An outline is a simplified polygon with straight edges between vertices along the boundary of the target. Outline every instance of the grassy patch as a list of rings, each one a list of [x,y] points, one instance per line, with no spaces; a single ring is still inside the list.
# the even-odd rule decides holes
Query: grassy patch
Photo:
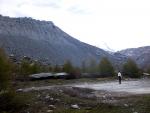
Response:
[[[100,104],[96,106],[91,109],[90,110],[86,109],[83,108],[78,110],[72,109],[64,109],[66,108],[60,109],[55,111],[54,113],[131,113],[131,111],[129,109],[118,106],[114,106],[107,104]]]
[[[1,101],[0,106],[0,112],[6,112],[13,113],[22,111],[27,108],[28,104],[31,103],[30,99],[30,95],[29,95],[22,93],[16,93],[12,91],[10,91],[5,93],[4,93],[0,95],[0,103]]]
[[[135,112],[142,113],[149,113],[150,109],[150,95],[141,95],[126,97],[120,98],[120,101],[118,97],[117,99],[119,100],[117,104],[111,104],[103,103],[97,99],[95,98],[81,98],[80,96],[76,95],[73,94],[68,91],[66,91],[64,90],[60,92],[60,89],[52,89],[54,90],[44,91],[38,91],[28,92],[27,94],[31,99],[30,98],[30,103],[27,109],[27,111],[31,112],[32,113],[46,113],[49,108],[50,110],[49,105],[53,105],[57,108],[55,109],[53,109],[53,113],[131,113]],[[80,109],[75,109],[71,108],[72,103],[73,104],[77,104],[78,105]],[[45,98],[48,94],[49,98]],[[124,104],[126,104],[129,106],[124,106]],[[51,99],[52,97],[52,101]]]

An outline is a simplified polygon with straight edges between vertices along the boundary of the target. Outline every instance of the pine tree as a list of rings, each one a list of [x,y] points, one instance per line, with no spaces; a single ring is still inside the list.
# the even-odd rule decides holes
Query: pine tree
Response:
[[[29,71],[31,71],[28,73],[33,74],[40,73],[42,70],[40,64],[39,64],[35,62],[34,61],[31,65],[30,63],[29,69],[30,67]]]
[[[53,72],[61,72],[63,70],[56,64],[53,68]]]
[[[128,59],[126,63],[123,65],[123,70],[122,68],[123,74],[124,75],[132,78],[136,78],[141,76],[140,70],[135,62],[136,61],[131,60],[133,59]]]
[[[105,57],[103,58],[102,58],[99,64],[99,69],[100,75],[105,76],[103,77],[114,76],[115,74],[115,72],[113,67],[110,61]]]
[[[63,71],[67,73],[73,73],[73,68],[72,63],[68,60],[64,63],[63,67]]]
[[[27,60],[23,59],[21,62],[20,67],[20,74],[23,75],[24,79],[25,78],[30,74],[30,62]]]
[[[97,71],[97,67],[98,67],[95,59],[91,59],[89,63],[88,72],[92,73],[96,73]]]

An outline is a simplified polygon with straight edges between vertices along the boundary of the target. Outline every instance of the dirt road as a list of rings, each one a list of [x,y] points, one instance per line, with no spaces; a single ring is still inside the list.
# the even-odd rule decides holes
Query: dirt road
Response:
[[[106,91],[119,93],[124,92],[131,94],[149,94],[150,92],[150,79],[137,79],[135,80],[128,80],[122,81],[122,84],[118,84],[118,81],[117,80],[115,81],[102,82],[96,83],[89,83],[87,82],[75,84],[61,85],[44,86],[40,87],[34,87],[23,89],[23,91],[28,92],[28,91],[37,90],[46,90],[56,87],[73,87],[86,88],[93,89],[99,91]]]
[[[131,94],[149,94],[150,92],[150,79],[137,79],[139,80],[122,81],[122,84],[118,84],[118,81],[117,80],[115,81],[100,83],[95,83],[97,84],[91,83],[92,84],[85,83],[77,85],[73,85],[76,87],[84,88],[88,88],[96,90],[102,90],[112,92],[125,92]]]

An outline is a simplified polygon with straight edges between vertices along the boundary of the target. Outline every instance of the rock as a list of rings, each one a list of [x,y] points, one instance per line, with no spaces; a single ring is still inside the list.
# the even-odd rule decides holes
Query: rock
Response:
[[[105,94],[103,97],[102,95],[103,99],[107,99],[106,98]]]
[[[113,100],[116,98],[112,97],[110,98]]]
[[[71,104],[71,108],[76,109],[80,109],[78,105],[76,104],[72,105]]]
[[[55,109],[57,108],[53,105],[49,105],[49,108],[51,109]]]
[[[38,98],[42,95],[38,94],[37,97]]]
[[[17,89],[17,92],[22,92],[24,90],[22,89]]]
[[[53,112],[53,110],[47,110],[47,113]]]
[[[27,113],[31,113],[28,111],[24,112]]]
[[[37,74],[33,74],[29,75],[30,79],[34,79],[32,80],[37,79],[43,79],[46,78],[44,79],[48,78],[52,78],[53,76],[53,74],[51,73],[39,73]]]
[[[107,94],[110,96],[111,96],[111,94]]]
[[[62,91],[64,90],[59,90],[60,93],[64,92]]]
[[[50,98],[51,101],[55,100],[53,99],[55,98]]]
[[[45,99],[49,99],[50,97],[51,96],[47,95],[46,94]]]
[[[134,107],[133,109],[132,107],[132,111],[135,111]]]
[[[56,99],[56,101],[60,102],[60,99]]]
[[[26,106],[30,106],[30,104],[26,104]]]
[[[38,104],[38,102],[35,102],[35,104]]]
[[[125,108],[126,107],[130,106],[128,104],[124,104]]]
[[[93,107],[87,107],[84,109],[89,110],[93,109],[91,108]]]
[[[34,90],[35,88],[36,87],[31,87],[31,90]]]

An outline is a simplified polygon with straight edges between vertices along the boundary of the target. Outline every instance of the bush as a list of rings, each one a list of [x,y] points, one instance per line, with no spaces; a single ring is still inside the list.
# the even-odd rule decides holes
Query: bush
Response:
[[[90,59],[89,61],[89,65],[87,69],[88,69],[87,72],[90,73],[97,73],[98,71],[98,67],[97,63],[95,59]]]
[[[27,60],[23,59],[20,65],[19,70],[19,74],[20,74],[19,78],[26,80],[28,79],[28,75],[33,74],[39,73],[43,71],[44,71],[45,68],[44,68],[39,64],[36,62],[31,62]]]
[[[26,96],[25,95],[17,94],[13,91],[6,91],[8,92],[1,93],[0,96],[0,112],[4,112],[5,111],[10,112],[14,112],[19,111],[25,108],[27,104],[29,99],[24,97]]]
[[[27,74],[28,76],[30,73],[30,62],[26,60],[22,60],[20,66],[20,74],[24,76],[25,78]]]
[[[146,72],[150,74],[150,66],[149,66],[146,71]]]
[[[110,61],[105,57],[101,59],[103,60],[100,61],[99,67],[100,75],[106,77],[110,76],[114,76],[115,74],[115,72],[113,67]]]
[[[69,60],[67,61],[66,62],[63,66],[62,70],[70,75],[67,76],[67,79],[75,79],[80,77],[81,73],[81,72],[80,68],[76,67],[75,68]]]
[[[2,49],[0,49],[0,92],[3,90],[7,90],[5,89],[9,88],[10,82],[12,76],[10,75],[12,75],[11,68],[12,67],[11,64],[6,55]]]
[[[59,67],[61,66],[55,65],[52,70],[52,71],[58,73],[56,72],[61,72],[63,70]]]
[[[12,87],[11,82],[12,84],[12,75],[13,71],[12,70],[13,64],[11,63],[2,49],[0,49],[0,112],[4,112],[3,113],[7,111],[11,112],[21,109],[24,105],[25,107],[25,100],[28,100],[23,98],[25,97],[23,97],[19,96],[21,95],[16,94]]]
[[[40,73],[42,71],[41,67],[38,63],[34,62],[35,63],[30,64],[30,69],[29,70],[30,72],[28,73],[33,74]],[[43,70],[44,72],[44,69]]]
[[[73,68],[72,64],[69,60],[65,62],[63,66],[63,71],[67,73],[72,73],[74,69]]]
[[[131,60],[133,59],[128,59],[126,63],[123,65],[123,70],[122,68],[123,75],[133,78],[137,78],[141,76],[142,75],[140,70],[135,62],[136,61]]]

